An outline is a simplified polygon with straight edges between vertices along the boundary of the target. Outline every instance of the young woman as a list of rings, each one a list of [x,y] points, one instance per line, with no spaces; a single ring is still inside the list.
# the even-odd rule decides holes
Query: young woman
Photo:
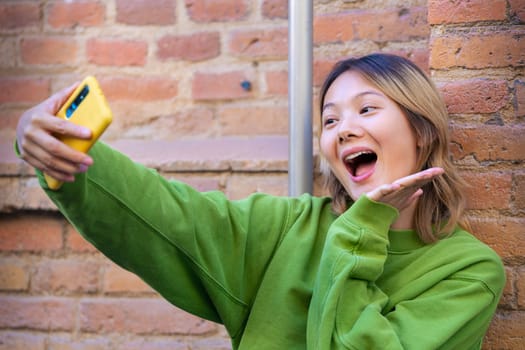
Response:
[[[63,90],[24,114],[18,125],[17,144],[21,157],[36,168],[41,184],[61,211],[85,237],[112,260],[141,277],[171,303],[196,315],[225,325],[236,349],[478,349],[497,306],[505,281],[502,263],[494,252],[462,228],[463,199],[460,180],[448,157],[447,113],[436,88],[414,64],[397,56],[376,54],[340,62],[329,75],[321,91],[322,126],[320,148],[331,198],[319,198],[308,195],[292,198],[255,194],[241,201],[230,201],[220,192],[201,193],[182,183],[170,182],[100,142],[95,145],[88,156],[69,149],[52,135],[61,134],[88,139],[90,132],[52,116],[74,88]],[[41,170],[66,183],[56,193],[47,189]]]

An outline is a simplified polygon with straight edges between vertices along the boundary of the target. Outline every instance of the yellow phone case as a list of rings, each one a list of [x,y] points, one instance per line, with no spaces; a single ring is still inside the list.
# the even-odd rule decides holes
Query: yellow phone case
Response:
[[[96,142],[112,121],[112,113],[95,77],[88,75],[75,90],[57,113],[56,116],[72,122],[89,128],[92,132],[92,138],[89,140],[83,140],[75,138],[58,136],[62,141],[71,147],[86,154],[95,142]],[[61,187],[62,183],[48,175],[44,174],[45,179],[50,189],[57,190]]]

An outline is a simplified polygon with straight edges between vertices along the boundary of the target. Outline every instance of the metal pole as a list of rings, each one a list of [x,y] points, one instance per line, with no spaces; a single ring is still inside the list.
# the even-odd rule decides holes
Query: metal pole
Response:
[[[288,36],[289,48],[289,80],[288,84],[289,100],[289,196],[296,196],[306,193],[312,193],[313,181],[312,98],[312,46],[313,8],[312,0],[289,0],[289,32]]]

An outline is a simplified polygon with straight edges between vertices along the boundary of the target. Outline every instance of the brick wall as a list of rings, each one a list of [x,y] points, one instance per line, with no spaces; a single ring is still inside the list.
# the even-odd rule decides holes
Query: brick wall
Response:
[[[257,190],[279,195],[287,193],[287,0],[86,0],[78,1],[2,0],[0,6],[0,349],[230,349],[223,327],[203,321],[168,305],[139,279],[115,266],[87,243],[58,213],[36,184],[33,171],[14,157],[10,147],[19,113],[63,87],[91,73],[99,79],[116,117],[104,139],[136,160],[158,169],[164,176],[182,179],[202,190],[218,189],[237,199]],[[427,0],[315,0],[314,11],[314,80],[316,92],[331,64],[343,56],[381,51],[403,54],[431,73],[443,92],[452,117],[454,157],[472,186],[469,195],[469,213],[477,235],[499,252],[505,261],[508,277],[506,291],[485,343],[485,349],[518,349],[525,337],[525,251],[523,242],[525,173],[523,169],[525,94],[523,34],[524,9],[522,0],[467,1]],[[251,89],[243,89],[242,82],[250,82]],[[314,192],[323,193],[317,185]]]
[[[474,231],[478,237],[493,247],[505,262],[508,280],[498,312],[488,333],[484,349],[521,349],[525,341],[525,246],[524,242],[525,212],[525,172],[523,164],[525,157],[525,95],[524,91],[525,79],[523,68],[525,64],[525,4],[522,0],[465,1],[431,0],[428,4],[428,21],[431,28],[430,43],[430,67],[434,79],[441,88],[451,115],[451,126],[453,137],[453,156],[471,187],[469,191],[469,215]]]

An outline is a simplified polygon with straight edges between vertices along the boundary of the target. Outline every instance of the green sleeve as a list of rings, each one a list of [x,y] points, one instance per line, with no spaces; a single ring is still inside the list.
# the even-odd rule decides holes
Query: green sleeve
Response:
[[[220,191],[201,193],[181,183],[167,181],[155,171],[137,164],[99,141],[90,152],[95,162],[87,173],[78,175],[74,183],[65,183],[59,191],[48,191],[43,176],[39,173],[39,182],[60,210],[82,235],[113,261],[138,275],[169,301],[177,306],[201,317],[225,324],[231,336],[235,335],[241,328],[269,260],[279,241],[288,209],[288,202],[283,198],[260,195],[254,195],[243,201],[228,201]],[[268,220],[265,208],[272,208],[272,220]]]
[[[403,301],[392,307],[385,308],[389,302],[389,296],[375,284],[382,272],[387,256],[389,226],[396,216],[394,209],[363,197],[333,223],[329,230],[320,265],[309,312],[307,341],[309,347],[323,350],[350,349],[478,349],[496,306],[499,296],[480,280],[474,277],[482,275],[484,270],[492,271],[494,276],[501,276],[501,271],[492,260],[480,261],[466,271],[461,271],[448,276],[446,271],[440,272],[443,276],[439,282],[428,286],[425,292],[414,299]],[[495,285],[501,284],[501,277],[496,277]],[[429,283],[422,278],[421,283]]]

